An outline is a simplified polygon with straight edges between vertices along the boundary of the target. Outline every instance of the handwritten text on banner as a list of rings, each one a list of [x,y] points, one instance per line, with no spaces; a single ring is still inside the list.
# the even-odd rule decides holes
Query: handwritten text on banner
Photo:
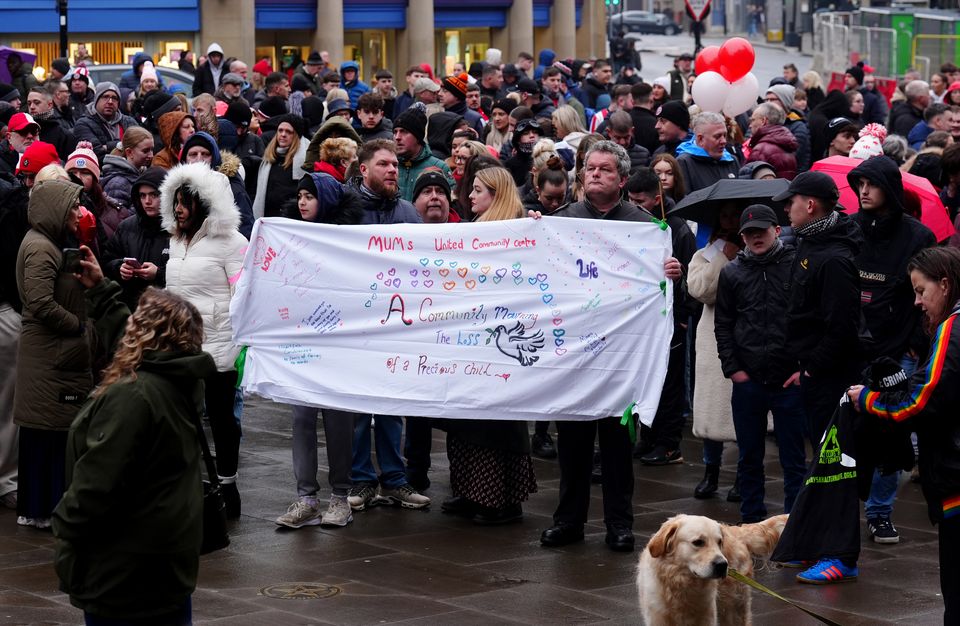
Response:
[[[663,263],[670,253],[670,233],[653,224],[562,218],[524,219],[486,223],[336,227],[272,218],[257,222],[231,309],[236,343],[248,346],[243,382],[244,389],[278,401],[382,414],[459,418],[576,420],[618,415],[633,401],[645,422],[655,413],[666,369],[672,327],[670,286],[663,283]]]

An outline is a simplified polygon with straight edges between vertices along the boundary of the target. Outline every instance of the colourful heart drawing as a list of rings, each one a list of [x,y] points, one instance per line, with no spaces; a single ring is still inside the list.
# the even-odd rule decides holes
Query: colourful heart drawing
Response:
[[[477,262],[473,262],[469,264],[472,269],[476,269],[479,267],[479,263]]]
[[[418,286],[419,282],[418,280],[411,280],[411,285],[414,289],[415,288]]]
[[[487,276],[485,275],[480,275],[478,278],[479,282],[481,283],[485,283],[487,279]]]
[[[468,269],[466,267],[462,267],[458,269],[457,270],[457,274],[462,278],[466,277],[468,273]]]
[[[493,276],[493,282],[496,284],[500,284],[498,283],[502,280],[502,276],[498,275],[494,275],[496,276]]]
[[[512,265],[513,269],[518,270],[521,268],[521,264],[518,262],[517,262]]]
[[[370,288],[372,290],[376,290],[378,286],[377,283],[371,283]]]
[[[371,300],[367,300],[364,305],[366,308],[370,308],[372,306],[372,302]]]
[[[445,262],[441,259],[436,259],[435,261],[434,259],[434,264],[438,267],[442,266],[444,263]]]
[[[551,294],[546,294],[542,296],[542,301],[546,304],[550,304],[553,300],[553,295]]]
[[[384,276],[383,272],[379,272],[376,276],[377,280],[381,280],[385,277]]]
[[[505,268],[501,268],[495,271],[495,273],[497,277],[502,278],[506,275],[507,271],[507,269]]]
[[[533,285],[537,283],[537,279],[534,277],[530,277],[528,280],[529,284]]]
[[[549,284],[545,283],[541,283],[539,287],[540,287],[541,291],[547,291],[549,288]]]
[[[410,276],[415,277],[418,275],[418,271],[417,269],[413,269],[409,271]]]
[[[395,276],[396,272],[396,268],[391,268],[388,272],[389,275],[391,276]]]
[[[471,289],[471,290],[475,288],[477,284],[475,280],[471,279],[472,280],[467,280],[464,284],[464,285],[467,289]]]
[[[558,327],[562,325],[563,320],[560,318],[554,318],[553,320],[553,324]]]
[[[394,278],[392,282],[392,286],[395,288],[399,288],[401,285],[401,279],[397,278]]]
[[[490,271],[492,266],[486,265],[480,268],[482,273],[484,274],[488,274]]]
[[[432,271],[428,269],[424,269],[421,273],[424,277],[426,277],[430,276],[431,272]]]
[[[447,281],[443,283],[443,288],[446,290],[450,291],[454,289],[456,285],[456,281]]]
[[[553,316],[554,317],[558,317],[561,315],[561,311],[559,309],[555,309],[551,311],[551,313]]]
[[[451,261],[450,260],[449,265],[451,268],[455,268],[458,266],[458,262],[456,261]]]
[[[547,275],[543,273],[538,273],[536,277],[537,281],[542,282],[546,281],[547,279]]]
[[[392,283],[392,279],[388,278],[384,281],[384,285],[388,287],[390,287]]]
[[[443,277],[447,277],[449,274],[449,270],[445,268],[443,269],[438,270],[438,273]]]
[[[512,275],[516,278],[518,278],[522,276],[522,272],[518,269],[514,269],[516,270],[513,270]]]
[[[422,266],[427,266],[429,263],[431,261],[427,258],[421,258],[419,261]]]
[[[424,280],[422,285],[426,288],[432,288],[432,287],[434,283],[432,280]]]
[[[562,346],[566,342],[562,339],[560,338],[556,338],[558,339],[555,339],[555,344],[558,348]]]
[[[563,348],[558,348],[554,351],[558,356],[562,356],[567,353],[567,349]]]
[[[521,276],[520,278],[519,276],[514,278],[514,283],[517,285],[521,284],[523,282]]]

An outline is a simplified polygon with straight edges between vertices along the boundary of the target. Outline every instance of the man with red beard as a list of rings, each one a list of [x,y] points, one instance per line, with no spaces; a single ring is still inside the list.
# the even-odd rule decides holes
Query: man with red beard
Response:
[[[403,421],[401,417],[377,415],[374,423],[377,462],[380,470],[379,477],[371,459],[371,425],[373,415],[356,413],[351,478],[354,485],[347,500],[354,511],[361,511],[372,505],[386,503],[397,505],[410,509],[418,509],[428,507],[431,501],[410,485],[401,451]],[[397,146],[394,141],[378,139],[363,144],[357,154],[361,175],[347,183],[362,198],[363,210],[362,224],[422,223],[421,218],[413,204],[399,196]]]

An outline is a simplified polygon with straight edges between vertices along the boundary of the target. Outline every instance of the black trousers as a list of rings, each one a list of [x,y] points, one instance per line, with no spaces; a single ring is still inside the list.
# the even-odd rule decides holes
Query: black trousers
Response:
[[[941,589],[945,607],[944,616],[944,624],[950,626],[960,626],[960,558],[960,515],[940,521],[938,525],[939,537],[939,556]]]
[[[684,424],[683,412],[685,393],[685,371],[687,330],[677,326],[671,341],[670,353],[666,375],[657,411],[651,427],[641,425],[640,439],[649,446],[663,446],[669,451],[677,449],[682,438],[682,431]]]
[[[432,433],[432,424],[430,418],[415,416],[406,418],[406,428],[404,450],[408,474],[421,474],[425,478],[431,465]]]
[[[234,406],[237,377],[237,371],[216,372],[205,380],[205,404],[214,440],[217,471],[221,477],[230,477],[237,474],[241,430],[234,414]]]
[[[586,522],[589,508],[594,449],[594,442],[598,435],[603,477],[602,483],[604,518],[605,524],[633,528],[632,500],[634,485],[632,454],[633,447],[626,427],[620,425],[620,417],[609,417],[593,421],[556,421],[558,437],[557,447],[560,470],[560,499],[553,518],[555,524],[567,524],[581,526]]]

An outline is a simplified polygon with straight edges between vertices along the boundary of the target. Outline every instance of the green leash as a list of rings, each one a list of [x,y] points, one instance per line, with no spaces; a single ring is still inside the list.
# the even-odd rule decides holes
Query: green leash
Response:
[[[728,577],[732,578],[751,587],[786,603],[802,611],[820,622],[829,626],[842,626],[841,624],[804,607],[782,596],[761,584],[755,580],[744,575],[732,568],[728,568]]]
[[[631,443],[636,444],[637,437],[636,432],[636,422],[633,418],[633,410],[636,403],[634,402],[627,407],[623,413],[620,424],[627,427]]]

